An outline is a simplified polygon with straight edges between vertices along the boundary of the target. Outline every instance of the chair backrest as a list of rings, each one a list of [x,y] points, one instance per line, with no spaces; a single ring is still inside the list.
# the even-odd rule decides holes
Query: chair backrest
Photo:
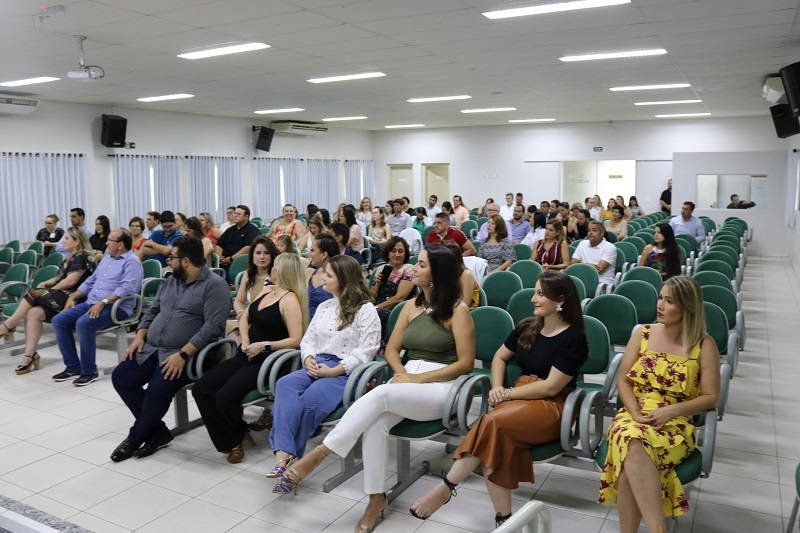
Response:
[[[418,255],[411,255],[409,259],[409,264],[414,265],[416,265],[418,261]]]
[[[391,312],[387,321],[386,330],[386,341],[390,338],[393,330],[395,326],[400,313],[406,302],[405,300],[394,307]]]
[[[19,298],[26,293],[28,287],[27,284],[29,276],[29,265],[21,263],[17,263],[10,267],[2,279],[2,284],[10,282],[21,282],[26,284],[24,285],[18,285],[11,287],[9,287],[5,290],[6,294]]]
[[[609,337],[608,332],[604,324],[596,318],[589,316],[584,316],[584,321],[589,352],[589,357],[580,368],[580,374],[600,374],[606,372],[611,360],[611,354]]]
[[[249,220],[254,225],[259,228],[261,228],[263,224],[262,223],[262,218],[258,217],[255,217]]]
[[[518,324],[522,320],[533,316],[534,306],[532,302],[532,298],[534,294],[534,288],[525,288],[514,294],[509,301],[506,309],[513,319],[514,324]]]
[[[604,235],[606,240],[609,242],[614,243],[619,242],[619,239],[616,233],[610,231],[606,231]]]
[[[482,242],[477,240],[473,240],[471,241],[475,249],[476,253],[478,252],[482,243]]]
[[[64,256],[63,253],[55,251],[51,251],[49,255],[45,259],[42,266],[53,266],[60,267],[64,260]]]
[[[12,240],[7,243],[5,247],[13,250],[13,252],[19,252],[20,250],[20,241],[18,240]]]
[[[625,265],[627,261],[624,252],[618,249],[617,250],[615,265],[615,273],[622,273]]]
[[[721,355],[727,355],[728,330],[727,319],[723,310],[715,304],[710,302],[704,302],[705,319],[707,332],[714,340]]]
[[[265,226],[263,227],[258,228],[259,230],[260,235],[266,235],[269,233],[270,229],[270,227]]]
[[[677,240],[681,240],[687,243],[690,247],[691,251],[697,252],[698,248],[698,244],[696,239],[692,236],[683,234],[676,234],[675,236]]]
[[[504,271],[499,271],[491,274],[486,277],[481,285],[486,293],[488,300],[488,305],[501,308],[506,309],[508,302],[513,294],[523,289],[522,281],[518,275],[512,272]]]
[[[703,300],[717,305],[725,314],[729,330],[736,328],[736,314],[738,310],[736,298],[732,291],[726,288],[715,286],[703,286],[701,289],[703,293]]]
[[[423,229],[422,234],[422,239],[425,244],[427,241],[428,234],[432,231],[434,231],[435,227],[433,226],[427,226]]]
[[[524,288],[534,288],[539,276],[542,272],[542,267],[536,262],[529,259],[515,261],[508,269],[508,271],[516,273],[520,278]]]
[[[2,248],[0,251],[0,263],[13,263],[14,252],[12,248]]]
[[[724,262],[734,270],[738,267],[738,259],[733,258],[725,252],[710,247],[700,258],[698,262],[699,264],[707,261],[714,260]],[[715,248],[721,248],[720,244]]]
[[[582,279],[574,275],[569,275],[575,284],[578,295],[579,300],[582,301],[586,298],[586,289]]]
[[[477,224],[479,228],[480,228],[483,224],[488,222],[488,217],[479,217],[476,221]]]
[[[712,271],[719,272],[726,276],[730,280],[735,280],[734,270],[725,262],[711,259],[709,260],[699,262],[694,272]]]
[[[716,224],[712,219],[706,218],[702,218],[701,216],[701,220],[705,228],[707,234],[717,229]]]
[[[229,283],[234,283],[235,280],[238,273],[247,270],[248,264],[249,259],[248,254],[243,254],[234,259],[229,268],[228,273],[228,277]]]
[[[635,233],[636,232],[644,227],[644,221],[640,219],[633,219],[629,221],[628,221],[627,225],[628,227],[628,231],[631,232]]]
[[[27,249],[33,251],[39,255],[42,255],[44,250],[42,241],[34,241],[29,244],[29,245]]]
[[[161,265],[159,261],[154,259],[147,259],[142,262],[143,272],[143,279],[152,278],[157,278],[161,277]]]
[[[413,228],[407,228],[400,232],[399,236],[405,240],[409,246],[410,254],[413,255],[418,255],[424,246],[420,232]],[[365,246],[370,247],[367,242]]]
[[[646,228],[637,232],[634,236],[640,238],[647,244],[652,244],[655,242],[653,233],[649,232]]]
[[[595,294],[599,281],[599,276],[596,269],[591,265],[578,263],[568,266],[565,270],[566,273],[572,276],[576,276],[582,280],[586,293],[586,297],[592,298]]]
[[[483,368],[489,368],[492,360],[497,350],[503,343],[514,328],[514,322],[510,314],[503,309],[489,306],[476,308],[471,313],[475,326],[475,341],[476,359],[486,363]]]
[[[19,254],[15,261],[15,264],[25,264],[31,266],[35,266],[37,263],[37,255],[35,251],[31,250],[27,250]]]
[[[628,280],[621,283],[616,288],[614,293],[629,299],[635,306],[637,314],[638,323],[643,324],[651,323],[655,321],[657,316],[658,293],[651,284],[640,280]]]
[[[486,294],[483,288],[479,287],[479,296],[478,307],[484,307],[488,305],[487,298]]]
[[[47,281],[56,277],[59,271],[59,267],[52,265],[48,265],[41,268],[36,272],[31,282],[30,287],[37,287],[41,283]]]
[[[600,320],[608,330],[610,342],[616,345],[626,345],[630,338],[632,329],[639,323],[634,304],[623,296],[615,294],[602,294],[590,300],[586,307],[584,314]]]
[[[701,271],[695,273],[692,277],[700,284],[701,288],[707,286],[717,286],[731,290],[731,281],[728,277],[721,273],[713,271]]]
[[[720,234],[715,234],[711,244],[717,243],[718,246],[723,244],[729,246],[734,249],[737,253],[741,252],[741,244],[740,239],[729,233],[724,233]]]
[[[643,266],[637,266],[632,268],[625,273],[622,279],[623,282],[630,280],[638,280],[646,282],[653,286],[657,293],[660,291],[663,281],[660,273],[651,267]]]
[[[639,259],[641,254],[636,246],[632,243],[625,239],[625,240],[618,242],[613,245],[620,251],[624,253],[625,260],[630,263],[638,264]]]
[[[462,223],[460,229],[467,237],[469,239],[473,238],[472,231],[474,229],[476,234],[478,230],[478,224],[473,220],[467,220]]]
[[[517,260],[530,260],[532,253],[532,248],[525,244],[520,243],[514,245],[514,249],[516,254]]]
[[[691,254],[691,248],[689,244],[682,240],[676,240],[676,244],[677,243],[681,251],[682,263],[685,263],[686,259],[690,258]]]
[[[646,242],[640,237],[634,235],[626,238],[622,241],[631,244],[636,247],[637,252],[637,256],[640,256],[646,246]]]
[[[476,213],[470,213],[469,218],[469,220],[473,221],[477,221],[478,217]]]

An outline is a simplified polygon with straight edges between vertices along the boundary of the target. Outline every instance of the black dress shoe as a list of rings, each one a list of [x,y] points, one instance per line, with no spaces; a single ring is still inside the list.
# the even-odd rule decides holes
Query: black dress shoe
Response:
[[[110,457],[113,462],[120,462],[128,459],[133,456],[137,448],[126,438],[112,453]]]
[[[138,458],[150,456],[163,447],[167,446],[174,438],[172,434],[167,431],[147,439],[142,447],[132,453]]]

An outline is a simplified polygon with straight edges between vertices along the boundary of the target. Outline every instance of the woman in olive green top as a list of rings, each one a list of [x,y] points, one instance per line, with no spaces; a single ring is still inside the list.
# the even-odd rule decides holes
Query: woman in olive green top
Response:
[[[354,531],[372,531],[387,504],[384,487],[388,443],[386,437],[391,428],[406,418],[418,421],[441,419],[442,408],[454,379],[474,369],[474,325],[466,304],[461,301],[458,258],[441,244],[429,244],[420,254],[413,272],[413,283],[422,290],[412,306],[410,301],[402,310],[385,351],[385,358],[395,376],[385,385],[377,387],[352,405],[319,447],[285,472],[286,481],[298,483],[312,472],[331,451],[342,457],[348,454],[363,433],[364,491],[370,495],[369,505]],[[400,355],[401,348],[407,348],[408,362],[403,366]]]

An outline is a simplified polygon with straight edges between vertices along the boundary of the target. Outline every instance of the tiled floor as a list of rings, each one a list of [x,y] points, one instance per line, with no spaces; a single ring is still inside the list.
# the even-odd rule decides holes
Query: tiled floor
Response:
[[[279,532],[350,532],[366,506],[360,475],[326,495],[320,485],[339,468],[333,461],[301,487],[298,496],[277,497],[271,493],[272,483],[263,476],[274,462],[263,432],[255,449],[248,449],[245,462],[231,467],[213,448],[203,427],[177,438],[170,447],[146,459],[112,463],[107,458],[126,433],[132,419],[106,378],[84,388],[51,381],[49,377],[62,369],[57,348],[43,349],[43,370],[15,377],[13,370],[19,359],[0,351],[0,493],[97,532],[109,533],[126,531]],[[795,494],[794,470],[800,459],[800,369],[794,337],[800,313],[800,286],[788,259],[752,257],[749,262],[743,287],[748,336],[746,350],[742,353],[738,376],[733,380],[728,413],[720,425],[713,474],[689,489],[692,512],[678,521],[678,532],[783,532]],[[536,467],[536,484],[523,486],[514,493],[516,508],[534,497],[550,506],[555,532],[618,532],[617,512],[595,504],[599,475],[594,472],[544,465]],[[494,516],[481,479],[473,476],[459,489],[459,495],[426,523],[409,516],[408,506],[435,483],[427,476],[395,500],[379,532],[444,532],[491,531]],[[431,461],[434,473],[449,467],[450,460],[439,443],[423,443],[412,448],[412,454]],[[115,362],[113,339],[102,340],[101,365]]]

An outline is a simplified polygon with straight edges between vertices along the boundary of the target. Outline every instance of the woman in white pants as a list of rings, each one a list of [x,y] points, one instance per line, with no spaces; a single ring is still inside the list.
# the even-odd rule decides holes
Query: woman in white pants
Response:
[[[439,419],[453,379],[474,369],[474,325],[466,304],[462,300],[458,274],[460,265],[455,255],[442,245],[430,244],[421,252],[414,270],[413,283],[422,290],[412,306],[410,301],[402,310],[385,351],[385,359],[395,375],[386,385],[375,388],[349,408],[339,423],[316,449],[287,470],[283,482],[297,485],[314,470],[331,451],[342,457],[347,455],[362,434],[365,492],[370,495],[368,508],[355,528],[355,533],[368,533],[372,531],[387,505],[384,482],[388,452],[388,434],[391,428],[405,418],[420,421]],[[407,349],[408,361],[404,366],[399,355],[402,348]]]

